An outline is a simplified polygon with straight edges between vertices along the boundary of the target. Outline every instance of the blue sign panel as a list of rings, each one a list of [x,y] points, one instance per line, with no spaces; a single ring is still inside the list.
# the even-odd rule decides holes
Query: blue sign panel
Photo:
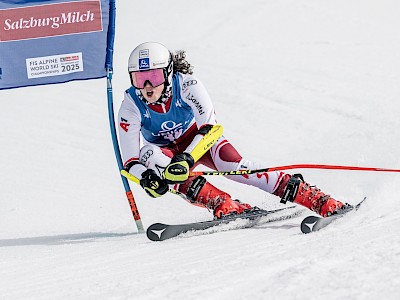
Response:
[[[0,1],[0,89],[4,89],[46,84],[67,82],[73,80],[79,80],[106,77],[106,54],[112,54],[112,44],[114,40],[114,28],[112,23],[114,19],[114,10],[109,9],[115,5],[115,0],[31,0],[17,0]]]

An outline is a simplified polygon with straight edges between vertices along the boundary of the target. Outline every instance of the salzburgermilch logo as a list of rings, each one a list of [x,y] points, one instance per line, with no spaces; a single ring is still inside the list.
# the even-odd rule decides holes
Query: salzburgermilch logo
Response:
[[[21,40],[46,37],[88,32],[102,31],[102,18],[100,4],[99,0],[89,0],[77,2],[52,4],[41,5],[0,10],[0,42]]]

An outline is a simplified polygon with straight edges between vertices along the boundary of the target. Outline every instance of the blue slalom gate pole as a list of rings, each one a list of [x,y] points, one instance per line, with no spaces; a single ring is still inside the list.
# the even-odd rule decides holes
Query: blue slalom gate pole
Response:
[[[112,65],[113,59],[113,48],[115,32],[115,17],[116,11],[115,4],[115,0],[110,0],[110,9],[109,24],[107,40],[107,50],[106,61],[105,65],[107,73],[107,89],[108,111],[109,121],[112,140],[116,159],[118,165],[119,171],[123,170],[123,165],[116,131],[115,122],[113,103],[113,96],[112,81],[113,69]],[[121,175],[120,175],[130,207],[139,233],[145,232],[144,230],[140,215],[132,192],[129,184],[127,179]]]

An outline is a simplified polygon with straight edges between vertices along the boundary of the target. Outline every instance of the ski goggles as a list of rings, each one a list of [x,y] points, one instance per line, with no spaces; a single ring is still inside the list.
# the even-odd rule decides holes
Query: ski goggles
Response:
[[[153,69],[151,70],[132,72],[130,74],[133,86],[138,89],[143,89],[147,81],[154,87],[156,87],[164,83],[165,81],[164,70],[162,69]]]

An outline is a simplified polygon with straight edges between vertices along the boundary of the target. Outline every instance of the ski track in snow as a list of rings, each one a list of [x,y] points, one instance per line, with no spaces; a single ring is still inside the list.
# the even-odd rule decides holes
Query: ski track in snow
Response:
[[[367,195],[367,201],[360,209],[321,231],[307,235],[300,234],[299,224],[304,216],[243,229],[198,235],[191,233],[163,242],[151,242],[142,234],[137,233],[117,170],[108,127],[105,79],[1,91],[0,132],[1,153],[0,226],[0,299],[321,299],[400,299],[400,219],[398,215],[398,190],[400,174],[392,173],[300,170],[308,181],[334,196],[354,204]],[[114,98],[116,111],[129,82],[125,66],[130,52],[139,43],[149,40],[160,41],[172,49],[186,49],[188,59],[195,67],[194,72],[204,83],[214,101],[219,120],[224,126],[226,136],[246,158],[275,166],[299,163],[315,163],[400,168],[399,147],[400,41],[398,35],[400,6],[396,0],[329,0],[229,1],[229,8],[225,2],[199,1],[152,2],[140,1],[117,1],[117,31],[114,61]],[[192,206],[173,195],[151,200],[138,186],[132,186],[145,228],[154,222],[179,223],[212,219],[209,211]],[[263,208],[274,209],[281,206],[277,198],[254,188],[231,182],[224,178],[212,178],[211,181],[238,198]],[[170,24],[163,20],[168,15]]]

